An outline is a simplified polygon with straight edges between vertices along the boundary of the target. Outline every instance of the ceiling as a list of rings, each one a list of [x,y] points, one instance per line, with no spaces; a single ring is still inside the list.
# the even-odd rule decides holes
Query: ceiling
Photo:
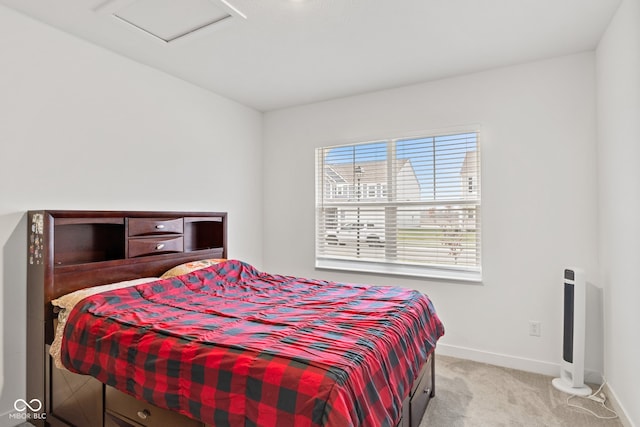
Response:
[[[16,0],[0,0],[5,5],[76,36],[261,111],[265,111],[404,85],[519,63],[594,49],[621,0],[225,0]],[[186,20],[190,28],[205,27],[184,36],[182,30],[172,25]],[[211,18],[198,11],[187,13],[191,6],[211,8]],[[140,30],[113,14],[142,22]],[[146,29],[159,26],[160,37],[150,35]]]

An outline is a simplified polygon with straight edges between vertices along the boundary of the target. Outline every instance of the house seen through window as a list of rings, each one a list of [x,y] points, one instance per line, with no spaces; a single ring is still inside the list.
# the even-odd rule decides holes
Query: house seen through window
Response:
[[[481,271],[480,186],[480,164],[478,132],[408,138],[320,148],[316,151],[317,164],[316,211],[316,265],[321,268],[334,268],[361,271],[479,280]]]

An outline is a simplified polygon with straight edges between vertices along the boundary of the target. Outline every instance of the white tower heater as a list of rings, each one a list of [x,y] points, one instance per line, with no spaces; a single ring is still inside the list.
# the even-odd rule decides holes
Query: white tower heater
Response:
[[[590,387],[584,384],[585,329],[586,317],[586,286],[584,272],[577,268],[566,268],[564,272],[564,280],[563,284],[564,294],[563,341],[560,377],[552,380],[553,387],[570,394],[582,396],[590,395],[592,391]]]

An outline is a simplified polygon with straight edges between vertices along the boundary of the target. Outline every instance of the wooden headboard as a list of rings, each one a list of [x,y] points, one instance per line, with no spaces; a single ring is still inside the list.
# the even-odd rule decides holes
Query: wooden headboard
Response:
[[[78,289],[142,277],[152,277],[159,276],[173,266],[193,260],[209,258],[226,258],[226,213],[198,212],[118,211],[58,211],[47,210],[28,212],[28,299],[30,307],[35,309],[28,314],[47,322],[46,335],[48,344],[52,338],[51,322],[53,314],[51,300]]]
[[[27,387],[30,398],[44,399],[45,391],[43,381],[48,360],[46,346],[52,342],[54,334],[53,323],[55,316],[51,300],[73,291],[84,288],[142,277],[157,277],[176,265],[190,261],[209,258],[227,258],[227,214],[218,212],[112,211],[88,211],[42,210],[28,212],[27,253],[27,296],[28,300],[27,321]]]

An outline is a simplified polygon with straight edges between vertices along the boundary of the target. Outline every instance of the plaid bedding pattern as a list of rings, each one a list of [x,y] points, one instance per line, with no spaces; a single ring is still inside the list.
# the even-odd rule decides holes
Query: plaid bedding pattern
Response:
[[[94,376],[102,382],[157,406],[173,410],[215,426],[395,426],[401,416],[401,405],[424,362],[444,330],[430,300],[421,293],[403,288],[346,284],[262,273],[247,263],[231,260],[186,275],[94,295],[80,302],[71,312],[65,329],[62,350],[62,363],[71,371]]]

